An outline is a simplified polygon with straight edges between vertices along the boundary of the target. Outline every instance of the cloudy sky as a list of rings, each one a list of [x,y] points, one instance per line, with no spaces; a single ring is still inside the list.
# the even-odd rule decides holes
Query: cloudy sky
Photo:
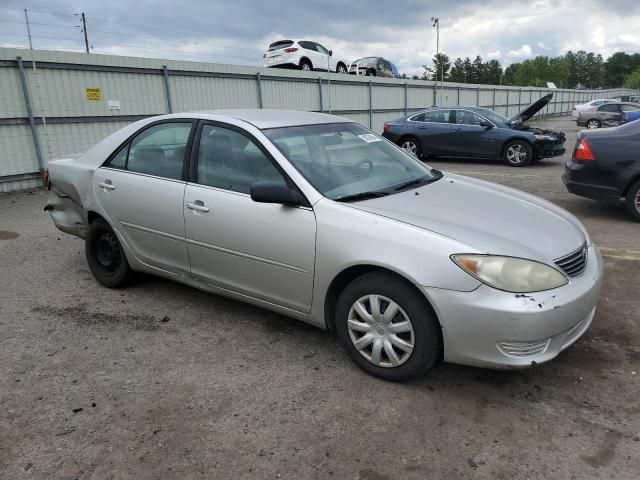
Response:
[[[374,55],[383,56],[396,63],[401,73],[420,74],[435,52],[435,33],[430,20],[433,15],[440,18],[440,49],[452,57],[477,56],[498,60],[504,65],[541,54],[552,56],[579,49],[601,53],[605,58],[616,51],[640,52],[640,0],[524,0],[420,0],[318,0],[221,0],[74,0],[39,1],[29,0],[1,0],[0,5],[0,46],[28,47],[23,9],[28,8],[34,48],[82,51],[84,46],[78,13],[85,11],[87,19],[89,39],[93,53],[101,53],[253,65],[260,65],[266,44],[284,38],[317,40],[347,60]]]

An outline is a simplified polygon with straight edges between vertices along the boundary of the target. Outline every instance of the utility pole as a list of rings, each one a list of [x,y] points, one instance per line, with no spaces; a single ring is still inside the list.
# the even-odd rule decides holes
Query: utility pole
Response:
[[[443,101],[443,86],[444,66],[442,60],[439,56],[439,17],[431,17],[431,21],[434,22],[432,26],[436,28],[436,57],[440,63],[441,77],[441,81],[440,104],[442,107]],[[436,86],[437,84],[437,75],[438,65],[436,65]]]
[[[30,50],[33,50],[31,33],[30,30],[29,18],[28,17],[27,9],[24,9],[24,13],[25,17],[27,31],[29,43],[29,46]]]
[[[85,14],[83,11],[81,14],[82,28],[84,35],[84,39],[85,43],[86,53],[90,53],[88,40],[86,22]]]

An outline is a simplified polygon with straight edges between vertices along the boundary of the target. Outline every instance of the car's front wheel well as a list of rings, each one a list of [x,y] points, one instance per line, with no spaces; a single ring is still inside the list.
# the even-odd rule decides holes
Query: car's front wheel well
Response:
[[[87,224],[90,225],[91,225],[92,222],[98,219],[102,219],[106,221],[102,216],[97,213],[93,211],[89,211],[87,215]]]
[[[395,277],[406,283],[407,287],[416,290],[421,296],[425,296],[410,280],[396,272],[387,268],[375,265],[364,264],[349,267],[339,273],[332,281],[327,291],[325,298],[325,321],[327,328],[330,332],[335,333],[335,313],[337,301],[341,293],[347,285],[357,278],[369,273],[375,272],[384,273]],[[425,300],[430,307],[435,318],[437,318],[435,311],[426,297]],[[441,326],[438,320],[438,324]]]

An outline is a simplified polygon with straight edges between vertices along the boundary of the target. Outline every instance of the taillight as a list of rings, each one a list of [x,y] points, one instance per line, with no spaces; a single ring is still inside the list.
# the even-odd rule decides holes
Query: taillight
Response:
[[[593,153],[590,148],[588,141],[586,139],[582,139],[577,142],[574,152],[574,161],[591,161],[595,160]]]
[[[290,48],[285,48],[284,51],[286,53],[293,53],[299,50],[297,49],[299,48],[292,47],[288,47]]]
[[[48,190],[50,190],[50,185],[49,172],[47,167],[44,172],[44,176],[43,180],[45,188]]]
[[[385,132],[389,130],[391,127],[391,125],[385,123],[383,127],[383,131]]]

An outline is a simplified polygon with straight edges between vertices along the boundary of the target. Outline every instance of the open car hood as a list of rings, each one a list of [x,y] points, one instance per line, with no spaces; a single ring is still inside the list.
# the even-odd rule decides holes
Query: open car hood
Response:
[[[553,96],[553,93],[549,93],[528,106],[516,115],[510,119],[509,123],[512,125],[516,125],[521,124],[527,121],[533,117],[537,113],[549,103]]]

